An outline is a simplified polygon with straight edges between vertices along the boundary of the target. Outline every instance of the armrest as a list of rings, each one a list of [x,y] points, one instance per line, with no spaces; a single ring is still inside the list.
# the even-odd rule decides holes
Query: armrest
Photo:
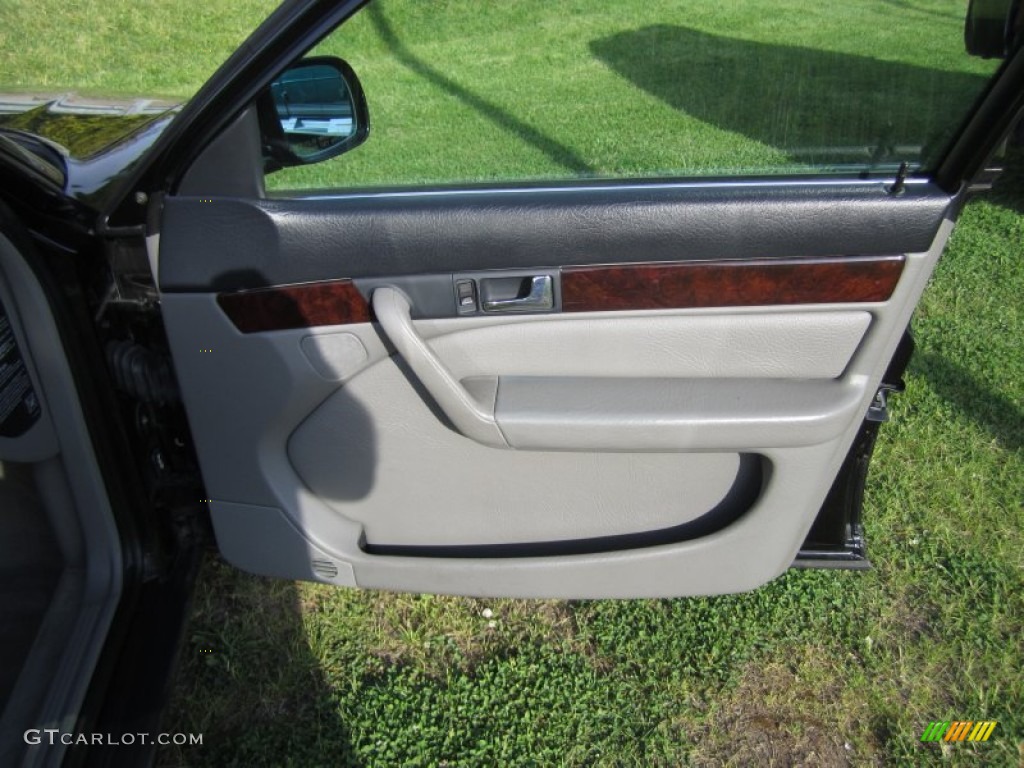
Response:
[[[838,436],[852,420],[864,394],[864,382],[743,379],[669,379],[500,377],[495,410],[498,424],[510,446],[517,449],[550,450],[656,452],[729,450],[734,451],[820,444]]]

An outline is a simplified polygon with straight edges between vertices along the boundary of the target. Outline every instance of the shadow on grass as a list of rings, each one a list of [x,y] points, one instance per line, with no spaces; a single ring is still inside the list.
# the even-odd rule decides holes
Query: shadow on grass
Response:
[[[1003,395],[993,392],[961,366],[936,353],[920,351],[914,355],[911,365],[912,371],[924,377],[935,392],[955,406],[970,419],[985,429],[1008,451],[1015,451],[1024,446],[1024,416],[1018,404]]]
[[[965,21],[965,14],[949,13],[944,13],[931,9],[922,7],[914,3],[907,0],[882,0],[888,5],[890,5],[902,11],[911,11],[938,18],[949,19],[963,25]]]
[[[161,729],[168,733],[202,733],[203,745],[160,748],[156,766],[281,765],[286,756],[295,765],[331,764],[336,766],[357,765],[346,727],[338,714],[336,698],[309,646],[303,624],[299,589],[295,583],[254,576],[236,570],[211,553],[203,564],[170,703]]]
[[[583,175],[592,174],[593,170],[586,160],[569,147],[547,136],[520,119],[455,82],[410,52],[398,37],[378,4],[372,4],[365,9],[382,41],[388,46],[395,58],[411,71],[476,110],[502,128],[518,136],[532,145],[555,162],[574,174]]]
[[[593,41],[590,50],[613,70],[674,108],[724,130],[734,132],[786,152],[794,162],[817,164],[897,164],[903,161],[927,165],[937,157],[987,81],[983,76],[931,69],[843,53],[735,39],[678,26],[654,25]]]

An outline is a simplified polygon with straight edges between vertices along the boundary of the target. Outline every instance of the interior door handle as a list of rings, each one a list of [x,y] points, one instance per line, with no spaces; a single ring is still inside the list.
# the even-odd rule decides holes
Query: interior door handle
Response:
[[[371,299],[376,318],[388,338],[441,409],[460,433],[485,445],[504,448],[509,446],[497,424],[492,407],[490,412],[472,396],[452,374],[416,330],[412,323],[410,302],[402,292],[390,286],[383,286],[374,290]]]
[[[554,307],[553,281],[551,275],[540,275],[529,278],[530,286],[527,295],[509,298],[496,298],[489,294],[489,284],[494,279],[485,279],[481,281],[481,293],[482,307],[485,312],[530,312],[548,310]]]

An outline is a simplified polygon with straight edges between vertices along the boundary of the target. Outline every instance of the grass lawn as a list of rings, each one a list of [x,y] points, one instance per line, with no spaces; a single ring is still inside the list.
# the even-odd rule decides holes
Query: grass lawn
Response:
[[[162,765],[676,765],[1020,765],[1024,760],[1024,358],[1019,340],[1024,336],[1024,168],[1019,157],[999,190],[969,203],[913,322],[919,349],[880,438],[864,507],[872,572],[793,571],[752,594],[702,599],[591,602],[484,600],[350,591],[252,578],[210,557],[204,568],[165,730],[204,732],[203,747],[162,752]],[[612,175],[853,162],[851,147],[874,146],[885,165],[915,133],[928,133],[923,160],[942,137],[941,111],[954,109],[995,65],[960,54],[963,3],[944,0],[851,0],[840,4],[781,2],[608,3],[601,13],[580,16],[577,3],[524,2],[486,4],[499,17],[469,14],[461,25],[432,23],[425,5],[388,6],[322,46],[351,60],[366,86],[375,127],[367,145],[332,163],[277,175],[276,187],[523,176]],[[187,97],[273,4],[253,1],[211,4],[9,0],[0,7],[0,85]],[[930,720],[999,720],[989,743],[942,746],[917,740]],[[800,82],[833,83],[823,100],[801,110]],[[808,157],[797,150],[832,135],[841,151]],[[577,108],[581,91],[610,105],[597,116]],[[912,100],[897,101],[889,86],[913,83]],[[538,66],[513,60],[527,38]],[[718,56],[715,70],[692,73],[689,63]],[[464,2],[431,3],[430,13],[456,12]],[[710,97],[723,88],[736,90],[724,106]],[[759,65],[751,77],[739,65],[753,57]],[[685,74],[694,88],[671,88]]]

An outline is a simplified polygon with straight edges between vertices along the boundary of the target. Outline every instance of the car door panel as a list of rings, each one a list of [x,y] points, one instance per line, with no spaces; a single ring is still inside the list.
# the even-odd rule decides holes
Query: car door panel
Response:
[[[883,184],[660,185],[587,189],[357,194],[285,201],[166,199],[160,254],[162,307],[210,498],[220,548],[233,563],[256,572],[361,586],[484,595],[587,597],[706,594],[753,588],[788,568],[849,449],[947,236],[949,197],[925,184],[909,185],[906,195],[891,195]],[[553,277],[557,301],[552,312],[517,315],[458,311],[456,282],[537,273]],[[485,436],[460,433],[459,406],[487,421]],[[379,316],[391,291],[408,315],[399,324]]]

